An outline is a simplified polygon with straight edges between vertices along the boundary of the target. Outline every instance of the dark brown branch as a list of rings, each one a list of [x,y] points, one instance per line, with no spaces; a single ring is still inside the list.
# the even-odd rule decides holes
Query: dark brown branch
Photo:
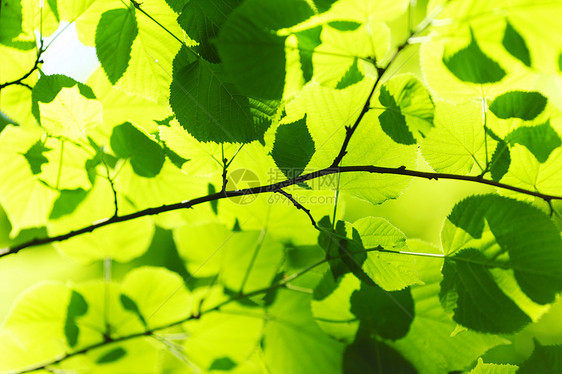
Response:
[[[409,176],[436,180],[441,179],[446,179],[475,182],[540,198],[546,201],[562,200],[562,196],[551,195],[529,190],[482,178],[478,176],[470,176],[445,173],[426,172],[407,169],[403,166],[396,168],[366,165],[362,166],[346,166],[323,169],[287,180],[272,184],[243,189],[220,192],[173,204],[150,208],[124,215],[112,217],[85,227],[56,236],[39,238],[9,247],[4,248],[0,250],[0,257],[17,253],[25,248],[62,241],[87,233],[112,224],[123,222],[146,216],[155,215],[170,211],[188,208],[204,203],[231,197],[277,192],[283,188],[328,175],[341,173],[360,172]]]
[[[305,207],[294,198],[290,193],[283,190],[284,189],[280,189],[276,191],[286,197],[296,208],[301,210],[305,212],[308,216],[312,224],[316,229],[320,231],[320,229],[317,225],[316,221],[312,215],[310,210]]]
[[[40,64],[43,63],[41,57],[44,51],[43,46],[43,40],[41,40],[36,59],[32,68],[26,73],[21,77],[15,80],[7,82],[0,84],[0,90],[6,87],[13,85],[18,85],[31,89],[33,88],[31,86],[23,82],[26,79],[38,69]]]

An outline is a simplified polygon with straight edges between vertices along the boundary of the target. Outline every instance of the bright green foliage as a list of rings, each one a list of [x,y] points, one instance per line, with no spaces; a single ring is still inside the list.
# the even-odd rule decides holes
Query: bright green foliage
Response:
[[[170,89],[170,105],[175,110],[179,123],[199,141],[232,142],[246,143],[261,139],[271,123],[271,118],[275,111],[274,105],[270,102],[263,102],[242,96],[223,73],[222,65],[216,65],[200,59],[186,64],[181,58],[181,51],[175,62],[176,73]]]
[[[523,374],[528,373],[545,373],[554,372],[562,370],[562,346],[558,345],[554,346],[545,346],[536,341],[535,342],[535,347],[533,353],[529,359],[520,365],[518,372]]]
[[[529,50],[524,39],[514,27],[507,20],[504,35],[502,40],[502,44],[511,55],[518,59],[524,64],[528,67],[531,67],[531,59]]]
[[[547,98],[538,92],[511,91],[496,97],[489,107],[490,111],[499,118],[505,119],[512,118],[519,118],[525,120],[532,120],[538,116],[544,109],[547,103]]]
[[[274,145],[271,154],[278,168],[289,178],[296,177],[302,173],[313,155],[315,150],[314,142],[306,126],[306,117],[294,123],[279,126],[276,133]]]
[[[134,171],[139,175],[145,177],[155,177],[160,171],[164,162],[164,153],[160,147],[153,141],[130,123],[125,123],[118,126],[114,127],[111,137],[110,144],[117,157],[130,160],[131,165]]]
[[[379,119],[382,129],[396,142],[402,144],[415,144],[417,139],[424,138],[433,125],[434,107],[433,103],[429,94],[425,88],[415,77],[406,75],[394,78],[382,86],[379,99],[382,105],[386,108],[384,112],[379,115]]]
[[[0,372],[338,374],[365,373],[475,374],[558,373],[560,368],[562,270],[561,205],[562,198],[561,25],[562,3],[525,0],[416,1],[400,0],[46,0],[0,0],[0,242],[0,277],[4,285],[0,305]],[[93,48],[100,64],[88,78],[63,65],[54,75],[51,52],[66,33],[75,33],[82,44]],[[479,187],[480,195],[472,195],[463,182]],[[440,243],[431,229],[442,227]]]
[[[277,0],[265,2],[257,0],[246,1],[239,7],[235,9],[222,28],[216,41],[219,55],[228,68],[227,72],[235,85],[242,93],[259,98],[268,99],[281,99],[285,82],[285,44],[286,36],[278,35],[277,31],[297,24],[313,15],[313,11],[305,0]],[[266,76],[267,82],[263,81]]]
[[[543,163],[547,161],[549,156],[554,150],[562,145],[560,137],[556,131],[552,127],[549,121],[548,121],[541,125],[529,127],[519,127],[509,134],[507,138],[512,144],[515,143],[525,146],[536,158],[539,162]]]
[[[466,47],[448,56],[444,57],[443,62],[452,73],[459,79],[463,81],[480,84],[498,82],[507,74],[499,64],[484,53],[480,48],[475,38],[473,31],[471,30],[471,34],[470,44]]]
[[[196,49],[199,54],[207,60],[214,63],[221,62],[216,50],[212,42],[225,21],[234,8],[242,2],[238,0],[233,1],[229,0],[194,0],[186,3],[178,18],[178,22],[180,25],[191,38],[199,43]]]
[[[518,370],[517,366],[511,365],[485,364],[480,358],[477,365],[477,366],[468,373],[471,374],[513,374],[517,372],[522,372]]]
[[[96,29],[96,35],[95,39],[97,55],[102,67],[111,83],[114,84],[121,78],[129,64],[132,44],[138,33],[137,24],[134,12],[128,9],[114,9],[106,12],[102,15]]]

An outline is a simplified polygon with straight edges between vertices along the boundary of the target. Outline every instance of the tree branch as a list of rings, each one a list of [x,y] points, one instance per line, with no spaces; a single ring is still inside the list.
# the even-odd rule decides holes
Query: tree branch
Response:
[[[395,168],[365,165],[363,166],[352,166],[330,167],[276,183],[238,190],[222,191],[182,202],[154,207],[123,215],[112,217],[82,228],[74,230],[64,234],[48,237],[38,238],[19,244],[0,249],[0,257],[17,253],[24,249],[40,245],[63,241],[101,228],[113,224],[123,222],[146,216],[156,215],[165,212],[188,208],[204,203],[231,197],[277,192],[283,188],[328,175],[341,173],[360,172],[409,176],[429,179],[430,180],[447,179],[473,182],[512,191],[531,196],[537,197],[548,202],[554,200],[562,200],[562,196],[552,195],[529,190],[482,178],[478,176],[472,176],[411,170],[407,169],[403,166]]]
[[[7,82],[0,84],[0,90],[6,87],[13,85],[19,85],[27,88],[31,90],[32,88],[31,86],[23,82],[23,80],[27,79],[31,74],[39,68],[39,64],[43,63],[41,57],[45,49],[43,49],[43,40],[41,39],[40,45],[38,50],[36,59],[32,68],[26,73],[21,77],[15,80]]]
[[[81,349],[77,351],[68,353],[61,357],[50,362],[30,367],[16,373],[20,374],[29,373],[39,370],[48,370],[51,366],[56,365],[68,359],[108,345],[147,336],[153,336],[158,332],[170,328],[175,327],[192,320],[198,319],[204,314],[218,311],[223,307],[234,302],[269,292],[278,288],[284,287],[289,283],[321,265],[330,261],[341,258],[347,255],[336,255],[338,256],[327,257],[317,262],[286,277],[277,283],[245,294],[239,294],[197,314],[193,314],[185,318],[148,330],[141,332],[114,338],[109,337],[104,340]],[[383,249],[384,248],[380,247],[366,249],[354,252],[354,254],[366,253]]]

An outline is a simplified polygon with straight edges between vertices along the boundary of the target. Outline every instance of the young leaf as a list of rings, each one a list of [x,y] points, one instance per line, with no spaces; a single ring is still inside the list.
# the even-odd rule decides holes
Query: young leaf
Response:
[[[410,374],[416,374],[417,370],[413,366],[401,353],[397,351],[386,343],[378,339],[367,331],[359,330],[356,339],[352,344],[347,346],[343,355],[343,367],[345,373],[358,373],[367,372],[375,374],[393,373]]]
[[[41,117],[39,107],[39,103],[48,103],[52,102],[63,88],[70,88],[76,85],[81,95],[88,99],[96,100],[96,96],[90,87],[64,75],[54,74],[56,75],[42,75],[33,88],[32,93],[32,106],[31,111],[38,122],[41,123]]]
[[[467,374],[514,374],[521,371],[518,371],[518,366],[512,365],[488,364],[487,364],[482,361],[479,357],[476,367]]]
[[[147,328],[148,328],[147,323],[138,306],[135,301],[126,295],[125,294],[121,294],[119,299],[124,309],[132,312],[132,313],[136,314],[139,319],[143,325]]]
[[[510,22],[506,20],[506,25],[503,38],[502,43],[506,50],[513,56],[519,60],[524,64],[529,67],[531,67],[531,59],[529,51],[525,41],[516,29],[512,26]]]
[[[405,336],[410,328],[414,315],[414,303],[409,289],[394,291],[386,291],[380,287],[371,285],[367,283],[362,283],[360,289],[354,291],[350,298],[351,304],[350,310],[360,321],[359,331],[358,334],[361,334],[361,330],[368,331],[370,334],[375,333],[384,339],[396,340]]]
[[[159,145],[130,123],[126,122],[118,126],[114,127],[111,137],[111,146],[117,157],[122,158],[129,158],[134,171],[140,176],[150,178],[155,177],[161,171],[165,159],[163,150]]]
[[[501,81],[506,75],[504,69],[495,61],[486,55],[480,48],[471,29],[470,32],[470,44],[464,48],[451,55],[443,57],[443,62],[450,72],[454,74],[461,81],[479,84],[493,83]]]
[[[183,8],[178,18],[178,22],[183,29],[192,39],[196,40],[199,44],[195,49],[202,57],[211,62],[216,63],[221,62],[214,44],[210,41],[216,37],[221,27],[231,13],[242,1],[238,0],[190,0]]]
[[[221,278],[226,288],[235,292],[248,293],[269,286],[272,282],[283,260],[284,254],[282,245],[268,236],[260,237],[263,235],[256,231],[243,232],[232,234],[232,239],[227,241],[224,245],[223,252]]]
[[[50,161],[43,154],[51,150],[51,148],[46,147],[44,142],[42,140],[38,140],[31,148],[29,148],[27,152],[23,155],[27,161],[33,175],[40,174],[42,165]]]
[[[562,371],[562,345],[555,345],[549,346],[540,344],[536,339],[535,341],[535,348],[530,358],[521,364],[517,373],[521,374],[544,373],[554,373]]]
[[[421,283],[417,274],[415,267],[415,260],[413,256],[409,256],[397,253],[402,250],[407,250],[406,243],[406,239],[403,233],[383,218],[366,217],[354,222],[353,226],[356,230],[364,249],[380,247],[385,251],[383,252],[374,251],[366,253],[366,259],[361,263],[363,271],[379,286],[386,291],[396,291],[401,290],[411,285]]]
[[[533,119],[543,112],[547,103],[547,98],[540,93],[534,91],[530,92],[522,91],[510,91],[496,97],[489,107],[490,111],[497,117],[502,119],[517,118],[528,121]]]
[[[471,196],[457,204],[449,216],[448,221],[458,228],[463,230],[474,239],[481,239],[485,233],[485,226],[489,225],[490,230],[500,248],[500,253],[508,252],[509,260],[505,265],[510,267],[521,290],[533,301],[542,304],[550,303],[562,289],[562,274],[559,270],[562,266],[562,241],[558,230],[546,214],[527,203],[495,195]],[[445,253],[450,253],[462,248],[469,242],[469,238],[462,242],[450,242],[451,234],[455,233],[449,230],[445,224],[443,231],[443,240],[444,246],[451,246],[450,250]],[[474,254],[472,249],[469,257],[480,259],[480,255]],[[485,255],[482,261],[490,261]],[[494,266],[492,262],[489,266]]]
[[[64,330],[66,339],[68,344],[71,348],[76,346],[79,336],[79,329],[76,323],[76,318],[86,314],[88,310],[88,304],[82,295],[78,292],[73,290],[71,294],[70,301],[68,306],[67,313]]]
[[[352,85],[361,81],[365,77],[358,67],[358,59],[355,57],[352,64],[341,79],[336,85],[336,89],[344,89]]]
[[[60,191],[60,195],[55,201],[51,212],[48,219],[57,219],[61,217],[72,213],[85,198],[89,192],[81,188],[70,190],[65,189]]]
[[[275,111],[273,103],[248,98],[240,93],[225,77],[222,65],[213,64],[203,60],[196,60],[175,71],[170,91],[170,104],[179,122],[193,137],[202,142],[210,142],[248,143],[255,140],[261,140],[265,132],[271,124],[271,117]],[[179,54],[176,58],[175,65],[184,63],[178,60]]]
[[[273,147],[271,154],[277,166],[284,174],[288,178],[294,178],[301,174],[312,157],[315,151],[315,147],[314,142],[308,130],[306,123],[306,114],[305,117],[293,123],[289,124],[280,125],[277,130]]]
[[[408,145],[416,143],[416,139],[423,139],[433,126],[434,112],[434,106],[430,94],[420,81],[411,75],[403,75],[394,78],[384,84],[381,88],[379,100],[386,109],[378,117],[382,128],[395,142]]]
[[[304,81],[304,83],[308,82],[312,79],[313,73],[313,60],[312,60],[314,49],[321,44],[321,39],[320,37],[322,29],[321,25],[312,28],[296,32],[295,35],[297,37],[300,60]]]
[[[122,358],[128,353],[125,349],[121,347],[117,347],[106,352],[99,357],[96,361],[97,364],[104,364],[111,363],[117,361]]]
[[[562,142],[557,132],[552,127],[548,119],[544,124],[537,126],[531,126],[519,127],[509,134],[506,138],[509,142],[523,145],[533,154],[540,163],[546,162],[553,151],[562,145]]]
[[[272,1],[250,0],[245,2],[234,10],[223,26],[216,41],[217,49],[231,80],[241,92],[253,97],[267,99],[281,99],[285,83],[285,70],[286,66],[285,45],[286,36],[279,36],[276,31],[300,23],[315,14],[306,0],[280,0]]]
[[[268,310],[269,314],[277,316],[265,325],[262,344],[264,352],[264,359],[270,369],[271,374],[304,374],[315,373],[332,374],[341,373],[342,363],[343,344],[331,338],[320,329],[313,318],[310,309],[311,295],[280,288],[272,305]],[[295,352],[306,352],[305,355],[296,355]]]
[[[501,179],[508,171],[511,161],[509,148],[506,142],[500,139],[493,154],[492,155],[490,163],[490,169],[492,180],[496,181],[500,181]]]
[[[442,270],[443,276],[441,287],[440,298],[445,307],[449,307],[449,300],[454,299],[453,308],[454,314],[453,319],[458,323],[475,331],[495,333],[512,333],[519,330],[524,326],[531,322],[530,318],[507,296],[500,289],[488,269],[487,258],[480,252],[473,248],[467,248],[458,252],[453,256],[446,259]]]
[[[130,61],[132,44],[138,33],[137,23],[135,13],[131,8],[127,8],[112,9],[103,13],[96,28],[95,43],[97,56],[110,82],[114,84],[122,77],[126,70]]]

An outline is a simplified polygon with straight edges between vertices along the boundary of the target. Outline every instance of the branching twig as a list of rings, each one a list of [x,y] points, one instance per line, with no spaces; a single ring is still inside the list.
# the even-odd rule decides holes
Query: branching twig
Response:
[[[112,224],[123,222],[146,216],[155,215],[170,211],[188,208],[204,203],[226,198],[267,193],[274,193],[283,188],[328,175],[341,173],[360,172],[409,176],[436,180],[441,179],[447,179],[479,183],[536,197],[546,201],[557,200],[562,200],[562,196],[546,194],[482,178],[478,176],[471,176],[443,173],[417,171],[407,169],[403,166],[395,168],[365,165],[363,166],[344,166],[332,168],[327,168],[276,183],[237,190],[233,190],[215,193],[193,199],[172,204],[149,208],[128,214],[109,218],[85,227],[71,231],[65,234],[50,237],[38,238],[0,250],[0,257],[17,253],[25,248],[62,241],[93,231]]]
[[[7,82],[0,84],[0,90],[6,87],[13,85],[19,85],[27,88],[31,90],[32,88],[31,86],[23,82],[26,79],[38,69],[40,64],[44,62],[40,59],[45,50],[43,47],[43,40],[41,39],[39,48],[37,52],[37,56],[33,66],[30,70],[21,77],[15,80]]]
[[[284,287],[289,283],[307,273],[313,269],[330,261],[341,258],[346,255],[339,255],[323,259],[305,268],[286,277],[277,283],[248,293],[235,295],[231,298],[221,302],[210,308],[200,311],[198,315],[191,315],[180,320],[176,321],[141,332],[114,338],[110,338],[85,347],[78,351],[68,353],[57,359],[47,363],[34,366],[18,372],[18,374],[30,373],[38,370],[47,369],[68,359],[114,343],[118,343],[131,340],[137,338],[148,336],[154,336],[157,332],[181,325],[186,322],[199,318],[203,315],[213,312],[218,311],[225,306],[234,302],[267,293],[273,290]],[[378,247],[355,252],[353,254],[366,253],[382,249]]]
[[[294,198],[290,193],[285,191],[282,189],[278,189],[276,192],[281,194],[287,198],[296,208],[304,211],[308,216],[312,224],[316,229],[320,231],[320,228],[318,227],[316,222],[312,215],[310,210],[305,207]]]

